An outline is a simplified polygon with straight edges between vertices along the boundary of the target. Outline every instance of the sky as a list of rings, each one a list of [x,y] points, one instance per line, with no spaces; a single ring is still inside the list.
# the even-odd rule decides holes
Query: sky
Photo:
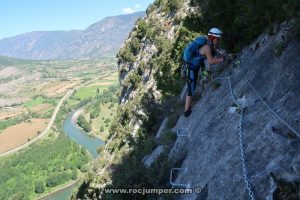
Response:
[[[126,14],[139,11],[145,11],[149,4],[153,3],[155,0],[0,0],[0,39],[13,36],[24,33],[34,31],[67,30],[82,30],[106,17],[111,16]]]

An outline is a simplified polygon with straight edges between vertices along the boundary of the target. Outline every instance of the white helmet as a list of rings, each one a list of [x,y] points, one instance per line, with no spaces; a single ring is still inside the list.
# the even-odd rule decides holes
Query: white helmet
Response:
[[[218,38],[221,38],[223,33],[220,29],[216,28],[212,28],[208,33],[208,35],[211,35]]]

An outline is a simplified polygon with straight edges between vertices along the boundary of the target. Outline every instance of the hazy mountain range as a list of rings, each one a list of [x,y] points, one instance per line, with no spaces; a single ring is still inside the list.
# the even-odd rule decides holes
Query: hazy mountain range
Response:
[[[58,31],[39,31],[31,32],[3,39],[0,40],[0,55],[10,57],[38,60],[59,59],[74,59],[93,58],[103,56],[111,56],[115,55],[117,51],[127,38],[134,25],[136,20],[140,17],[144,17],[146,12],[138,12],[127,15],[122,15],[104,18],[103,20],[91,25],[84,30]]]

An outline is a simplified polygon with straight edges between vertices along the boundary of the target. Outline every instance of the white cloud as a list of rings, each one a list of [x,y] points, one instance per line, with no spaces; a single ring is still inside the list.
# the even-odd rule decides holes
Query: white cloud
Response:
[[[123,13],[128,14],[130,14],[136,12],[138,8],[139,9],[142,5],[140,4],[136,4],[135,6],[131,8],[132,7],[124,8],[123,9]]]
[[[132,13],[136,11],[132,8],[124,8],[123,11],[125,14],[131,14]]]

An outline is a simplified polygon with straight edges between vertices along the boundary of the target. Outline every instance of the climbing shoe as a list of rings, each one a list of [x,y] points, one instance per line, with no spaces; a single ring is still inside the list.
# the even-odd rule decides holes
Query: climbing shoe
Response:
[[[184,115],[185,117],[189,117],[189,115],[190,115],[192,111],[190,107],[190,109],[186,111],[184,111]]]

